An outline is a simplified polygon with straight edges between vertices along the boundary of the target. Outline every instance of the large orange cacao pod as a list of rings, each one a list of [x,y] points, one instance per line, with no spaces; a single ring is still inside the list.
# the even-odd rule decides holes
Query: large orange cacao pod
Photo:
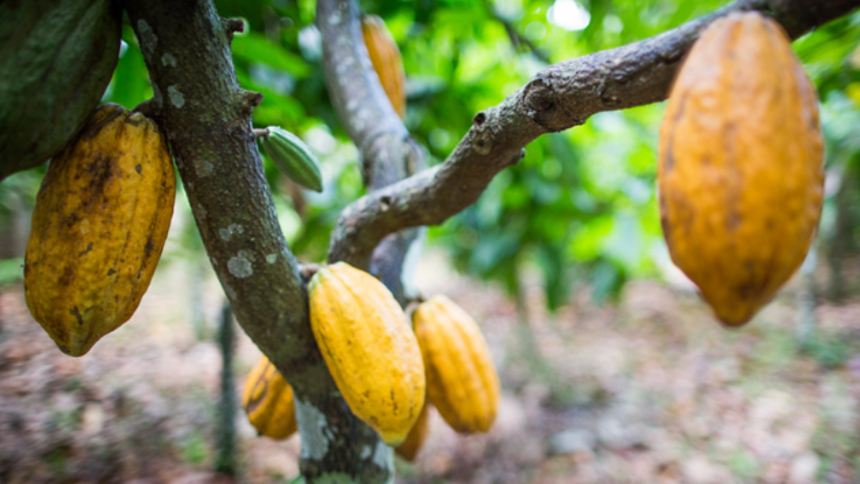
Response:
[[[400,445],[395,448],[395,452],[403,458],[409,461],[413,461],[416,457],[422,446],[429,432],[429,411],[430,405],[425,403],[419,416],[406,438]]]
[[[165,142],[155,123],[140,113],[130,113],[117,105],[103,105],[93,113],[76,139],[52,159],[37,196],[25,258],[24,283],[27,304],[32,314],[63,352],[77,357],[86,353],[98,339],[117,328],[131,317],[148,286],[162,251],[172,215],[175,192],[174,172]]]
[[[417,307],[413,313],[413,325],[423,355],[427,380],[427,398],[437,409],[445,421],[455,430],[462,433],[486,432],[490,429],[496,417],[499,400],[500,384],[487,345],[476,322],[461,308],[445,296],[437,295]]]
[[[406,105],[405,82],[405,74],[400,53],[395,41],[386,27],[382,19],[374,15],[365,15],[361,22],[363,38],[372,64],[379,78],[383,88],[392,106],[401,118],[405,116]]]
[[[397,445],[404,439],[418,418],[424,402],[425,388],[425,376],[420,349],[404,312],[387,288],[374,277],[343,262],[321,268],[309,282],[310,321],[313,334],[335,383],[352,412],[381,435],[382,439],[390,445]]]
[[[696,42],[673,84],[660,134],[659,157],[659,187],[662,229],[673,261],[695,282],[719,319],[726,325],[742,325],[767,303],[804,260],[819,221],[823,187],[822,144],[815,91],[791,50],[789,40],[778,24],[756,13],[736,13],[714,21]]]
[[[284,439],[296,432],[297,428],[292,388],[275,367],[266,357],[262,356],[246,378],[242,398],[242,405],[249,421],[260,434],[273,439],[279,440]]]

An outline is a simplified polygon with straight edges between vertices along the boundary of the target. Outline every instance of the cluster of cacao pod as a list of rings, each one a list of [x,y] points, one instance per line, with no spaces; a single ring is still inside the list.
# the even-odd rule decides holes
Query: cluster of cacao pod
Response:
[[[331,376],[351,411],[374,430],[403,457],[411,460],[415,457],[428,433],[429,406],[435,406],[444,420],[455,430],[462,433],[487,432],[495,419],[499,398],[499,381],[485,341],[475,321],[451,300],[443,296],[436,296],[417,305],[412,314],[411,328],[406,314],[385,286],[370,274],[342,262],[320,268],[309,282],[310,318],[312,331]],[[247,377],[243,394],[243,405],[250,421],[261,434],[274,438],[285,438],[296,430],[292,394],[287,383],[270,362],[263,357]]]
[[[720,321],[729,326],[743,325],[773,297],[804,260],[820,218],[823,187],[823,153],[815,90],[792,52],[789,39],[777,23],[755,12],[731,14],[712,23],[695,43],[674,82],[660,134],[658,182],[663,232],[673,261],[696,284]]]

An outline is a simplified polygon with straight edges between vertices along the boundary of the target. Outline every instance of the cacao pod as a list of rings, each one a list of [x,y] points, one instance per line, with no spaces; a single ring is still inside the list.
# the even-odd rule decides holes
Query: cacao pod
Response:
[[[297,136],[277,126],[271,126],[267,128],[269,134],[261,138],[261,144],[264,152],[274,163],[283,172],[291,179],[301,185],[317,192],[322,192],[322,180],[319,168],[319,163],[307,145]]]
[[[500,387],[499,380],[485,341],[477,324],[465,311],[445,296],[438,295],[418,305],[413,313],[413,325],[423,357],[427,379],[427,398],[437,409],[445,421],[455,430],[462,433],[487,432],[494,422],[498,407]]]
[[[414,461],[424,442],[429,432],[429,409],[430,405],[425,402],[425,404],[418,418],[404,441],[400,445],[395,448],[395,452],[403,458],[409,461]]]
[[[405,115],[406,105],[405,82],[405,74],[399,49],[382,19],[374,15],[364,15],[361,22],[363,38],[373,67],[392,106],[402,119]]]
[[[420,349],[403,310],[385,286],[371,275],[342,262],[320,268],[308,285],[310,305],[310,323],[316,341],[337,387],[353,413],[377,432],[388,445],[397,445],[404,439],[418,418],[424,402],[425,388],[425,376]]]
[[[674,82],[660,133],[658,182],[663,232],[673,261],[698,287],[720,321],[727,325],[740,325],[748,321],[776,293],[804,260],[820,218],[823,185],[822,144],[815,92],[790,47],[789,39],[777,23],[756,13],[734,13],[713,22],[694,45]]]
[[[107,0],[7,0],[0,3],[0,181],[11,173],[41,164],[54,155],[72,139],[99,101],[110,80],[118,59],[120,40],[121,14],[118,2]]]
[[[297,431],[297,427],[292,390],[290,386],[273,364],[263,355],[246,378],[242,398],[242,405],[250,422],[261,435],[278,440],[285,439]]]
[[[97,340],[129,319],[137,307],[148,286],[160,256],[170,223],[175,195],[175,176],[165,142],[156,124],[140,113],[130,113],[117,105],[103,105],[94,112],[77,138],[52,159],[39,191],[33,214],[31,232],[25,254],[24,287],[29,310],[63,352],[77,357],[86,353]]]

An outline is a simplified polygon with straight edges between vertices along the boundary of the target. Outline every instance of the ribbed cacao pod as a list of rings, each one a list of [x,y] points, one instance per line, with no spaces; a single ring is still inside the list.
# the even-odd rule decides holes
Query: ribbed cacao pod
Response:
[[[342,262],[320,268],[308,285],[310,305],[310,324],[317,343],[334,382],[353,413],[377,432],[388,445],[397,445],[404,439],[418,418],[424,402],[425,390],[425,376],[420,349],[403,310],[385,286],[371,275]]]
[[[403,458],[409,461],[414,461],[423,444],[426,439],[429,432],[429,413],[430,405],[425,403],[419,416],[406,438],[400,445],[395,448],[395,452]]]
[[[7,0],[0,3],[0,180],[12,173],[41,164],[54,155],[72,139],[99,101],[110,80],[118,59],[120,40],[121,14],[118,2],[107,0]]]
[[[242,398],[242,405],[249,421],[261,435],[278,440],[286,439],[297,431],[297,427],[292,390],[290,386],[273,364],[263,355],[246,378]]]
[[[317,192],[322,192],[322,180],[318,161],[309,148],[298,136],[277,126],[268,126],[268,135],[261,138],[261,145],[265,154],[270,158],[277,168],[286,174],[290,179],[303,186]]]
[[[155,123],[140,113],[130,113],[117,105],[103,105],[94,112],[77,138],[52,160],[37,196],[25,258],[24,283],[27,304],[32,314],[64,353],[78,357],[87,352],[97,340],[129,319],[137,307],[148,286],[160,256],[170,223],[175,195],[175,177],[166,144]]]
[[[487,432],[494,422],[498,407],[500,387],[499,380],[486,343],[476,322],[460,307],[443,295],[438,295],[417,306],[413,314],[413,325],[423,356],[427,381],[427,398],[437,409],[445,421],[455,430],[462,433]]]
[[[361,22],[363,38],[373,67],[392,106],[402,119],[405,115],[406,106],[405,81],[405,73],[399,50],[393,38],[381,18],[374,15],[364,15]]]
[[[823,188],[822,143],[815,92],[790,47],[789,39],[777,23],[756,13],[735,13],[713,22],[696,42],[673,84],[660,134],[658,179],[663,232],[673,261],[697,285],[721,322],[731,326],[744,324],[776,293],[804,260],[819,221]]]

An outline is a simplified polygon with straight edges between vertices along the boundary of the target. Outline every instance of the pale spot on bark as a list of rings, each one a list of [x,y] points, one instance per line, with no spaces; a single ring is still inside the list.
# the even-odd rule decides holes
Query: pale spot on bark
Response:
[[[330,438],[327,432],[328,423],[325,414],[310,403],[306,403],[296,398],[295,401],[295,408],[297,419],[300,424],[299,426],[301,442],[301,455],[303,459],[320,460],[325,457],[328,451]]]
[[[228,227],[222,228],[218,230],[219,237],[224,241],[229,241],[235,235],[240,235],[244,233],[244,227],[239,224],[230,224]]]
[[[193,160],[193,164],[195,168],[196,173],[198,177],[204,177],[210,175],[214,170],[214,165],[210,162],[204,159],[197,158]]]
[[[380,439],[377,443],[372,459],[375,465],[380,468],[393,468],[393,456],[392,449],[382,441]]]
[[[228,272],[235,277],[242,279],[251,276],[253,273],[253,266],[251,260],[248,259],[246,251],[240,251],[237,255],[230,258],[227,263]]]
[[[164,66],[175,67],[176,67],[177,63],[177,59],[170,53],[169,52],[165,52],[161,57],[161,61]]]
[[[184,95],[181,92],[175,85],[170,85],[167,89],[169,99],[172,105],[179,109],[183,107],[185,103]]]
[[[157,37],[149,24],[143,19],[139,19],[137,22],[137,33],[139,34],[142,48],[144,52],[151,55],[156,48],[158,40]]]
[[[270,253],[272,254],[267,254],[265,258],[267,263],[271,265],[272,264],[274,264],[277,260],[277,253]]]

